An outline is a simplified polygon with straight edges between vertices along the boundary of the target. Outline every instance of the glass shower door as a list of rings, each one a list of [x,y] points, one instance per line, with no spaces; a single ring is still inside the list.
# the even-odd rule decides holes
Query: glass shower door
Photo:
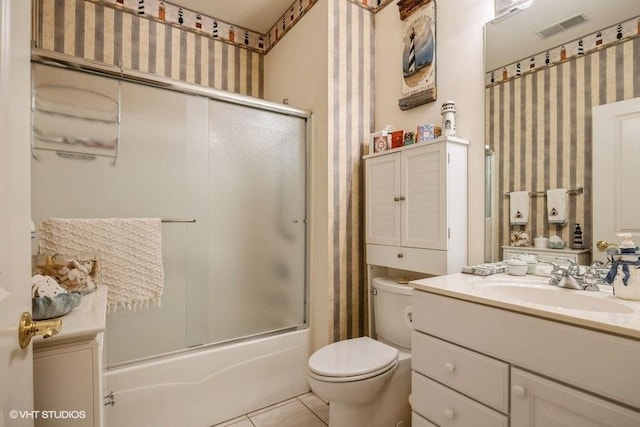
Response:
[[[301,325],[305,324],[306,259],[306,119],[213,100],[209,104],[209,300],[209,342],[217,342]]]

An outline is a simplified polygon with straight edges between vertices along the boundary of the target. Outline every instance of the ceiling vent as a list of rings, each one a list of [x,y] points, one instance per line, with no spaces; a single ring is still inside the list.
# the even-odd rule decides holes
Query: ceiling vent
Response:
[[[583,14],[579,14],[565,20],[561,22],[542,29],[535,33],[540,37],[545,39],[570,28],[583,23],[587,21],[587,17]]]

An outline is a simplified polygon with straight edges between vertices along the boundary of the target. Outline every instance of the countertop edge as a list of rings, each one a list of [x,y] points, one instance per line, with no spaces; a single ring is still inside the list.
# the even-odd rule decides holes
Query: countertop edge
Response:
[[[414,289],[435,294],[505,310],[526,315],[537,317],[546,320],[559,322],[600,332],[615,335],[634,340],[640,341],[640,330],[619,325],[615,325],[577,317],[567,314],[560,313],[547,309],[543,306],[523,305],[517,302],[509,302],[471,294],[456,290],[450,289],[441,284],[431,284],[427,283],[430,279],[422,279],[417,281],[413,281],[408,284]],[[466,280],[479,279],[478,275]]]

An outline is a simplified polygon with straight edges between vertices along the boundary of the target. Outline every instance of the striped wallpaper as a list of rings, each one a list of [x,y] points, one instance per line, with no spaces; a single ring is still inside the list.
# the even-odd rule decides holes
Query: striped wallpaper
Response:
[[[263,97],[263,54],[223,42],[204,35],[182,30],[180,27],[100,3],[84,0],[36,0],[34,9],[35,19],[34,37],[37,47],[86,59],[214,88],[257,97]]]
[[[502,245],[508,245],[511,231],[518,229],[528,230],[531,237],[557,234],[570,244],[573,240],[573,232],[576,222],[582,225],[584,245],[590,245],[592,240],[592,178],[611,171],[592,171],[592,107],[640,96],[640,38],[635,37],[572,59],[487,87],[485,99],[486,123],[486,141],[496,153],[497,194],[499,198],[497,241]],[[503,193],[520,190],[539,191],[555,188],[575,188],[582,186],[586,189],[584,194],[569,197],[568,226],[549,225],[546,220],[545,197],[532,197],[530,219],[527,226],[509,226],[509,200]]]
[[[363,237],[363,186],[361,168],[361,157],[373,125],[373,95],[374,79],[372,71],[374,60],[374,16],[370,11],[345,0],[329,0],[329,145],[329,237],[330,306],[332,311],[329,317],[333,319],[329,333],[329,340],[333,341],[360,336],[367,334],[367,305],[368,295],[366,290]]]

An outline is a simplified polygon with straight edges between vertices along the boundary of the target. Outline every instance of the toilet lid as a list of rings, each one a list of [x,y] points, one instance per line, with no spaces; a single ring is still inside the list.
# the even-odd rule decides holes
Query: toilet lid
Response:
[[[314,353],[309,360],[309,369],[316,374],[327,377],[346,377],[359,376],[385,370],[396,362],[399,351],[395,348],[367,337],[361,337],[337,342],[324,347]]]

